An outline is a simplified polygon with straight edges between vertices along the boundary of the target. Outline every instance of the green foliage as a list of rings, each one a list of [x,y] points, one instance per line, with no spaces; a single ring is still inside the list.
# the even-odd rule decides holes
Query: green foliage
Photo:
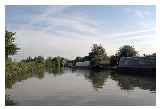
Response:
[[[81,62],[82,60],[82,58],[80,57],[76,57],[75,60],[77,62]]]
[[[52,66],[52,59],[53,58],[49,57],[45,60],[45,65],[47,68],[51,68]]]
[[[82,57],[76,57],[74,61],[76,62],[80,62],[89,61],[90,60],[89,56],[86,56]]]
[[[93,44],[93,46],[90,53],[89,54],[89,58],[91,62],[91,66],[95,66],[99,64],[101,64],[102,61],[107,58],[107,54],[106,54],[105,50],[101,45]]]
[[[125,46],[120,47],[118,51],[118,56],[121,57],[129,57],[136,56],[138,53],[133,46],[127,45],[123,45]]]
[[[17,82],[18,81],[24,80],[34,75],[36,77],[40,79],[44,77],[44,72],[47,71],[56,75],[59,74],[61,73],[59,72],[63,72],[64,62],[64,58],[60,57],[56,57],[52,58],[50,57],[45,60],[44,59],[43,57],[39,56],[38,57],[34,57],[34,58],[29,57],[25,60],[19,61],[21,62],[17,62],[7,61],[6,66],[5,72],[6,72],[5,80],[6,84],[6,88],[11,88],[13,84]]]
[[[18,49],[15,43],[15,37],[14,37],[16,33],[5,31],[5,56],[7,60],[9,55],[14,55],[17,51],[19,48]]]
[[[44,58],[41,56],[37,56],[39,57],[34,57],[33,61],[37,63],[44,63]]]
[[[110,64],[111,66],[115,66],[119,63],[117,63],[117,58],[119,57],[112,55],[110,58]]]
[[[29,78],[32,74],[33,68],[34,63],[30,63],[18,62],[20,63],[16,62],[8,62],[6,65],[6,70],[5,68],[6,72],[5,70],[6,73],[5,78],[6,84],[6,88],[8,88],[12,87],[12,86],[16,81],[20,81],[26,79],[29,75]]]

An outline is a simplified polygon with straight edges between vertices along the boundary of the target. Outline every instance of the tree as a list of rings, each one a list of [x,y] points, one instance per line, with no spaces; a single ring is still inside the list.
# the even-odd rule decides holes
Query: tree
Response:
[[[91,62],[91,64],[90,62],[91,66],[96,66],[102,62],[103,60],[107,55],[104,48],[100,45],[95,44],[94,43],[90,53],[89,54],[89,58]]]
[[[48,57],[45,61],[45,64],[47,68],[53,67],[52,66],[52,57]]]
[[[89,61],[89,56],[84,56],[82,60],[85,61]]]
[[[138,53],[133,46],[127,45],[123,45],[125,46],[120,47],[118,51],[118,56],[121,57],[129,57],[136,56]]]
[[[34,60],[36,63],[44,63],[44,58],[41,56],[37,56],[39,57],[34,57],[33,61]]]
[[[75,62],[81,62],[82,60],[82,58],[80,57],[76,57],[75,60]]]
[[[14,55],[17,51],[19,48],[18,49],[15,43],[15,37],[14,37],[16,33],[5,31],[5,56],[7,60],[9,55]]]
[[[110,58],[110,65],[113,66],[117,65],[117,56],[112,55]]]
[[[60,67],[63,68],[64,66],[64,58],[61,57],[60,60]]]
[[[153,53],[152,56],[156,56],[156,53]]]

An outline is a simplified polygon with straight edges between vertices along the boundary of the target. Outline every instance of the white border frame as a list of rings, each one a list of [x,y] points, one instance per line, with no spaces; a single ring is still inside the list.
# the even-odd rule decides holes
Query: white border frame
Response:
[[[160,83],[160,78],[159,80],[160,75],[160,73],[159,75],[160,69],[157,67],[160,66],[160,43],[159,45],[160,39],[160,32],[157,31],[160,31],[160,1],[152,0],[0,0],[0,52],[1,50],[0,57],[0,99],[0,106],[3,108],[11,109],[9,108],[18,109],[24,108],[26,109],[31,108],[35,108],[39,109],[48,108],[52,109],[53,108],[76,108],[99,108],[99,106],[90,107],[90,106],[67,106],[53,106],[55,107],[49,106],[26,106],[15,106],[11,107],[9,106],[5,106],[5,40],[4,36],[5,32],[5,5],[156,5],[156,20],[157,40],[156,44],[157,46],[157,50],[156,54],[157,54],[156,60],[157,58],[156,65],[157,70],[156,81],[157,79],[156,83],[156,106],[106,106],[101,106],[101,108],[111,108],[113,109],[118,108],[129,109],[127,108],[134,109],[136,108],[151,109],[157,108],[158,109],[159,105],[158,101],[160,101],[160,99],[159,90],[160,86],[157,85],[158,84]],[[159,6],[158,4],[159,2]]]

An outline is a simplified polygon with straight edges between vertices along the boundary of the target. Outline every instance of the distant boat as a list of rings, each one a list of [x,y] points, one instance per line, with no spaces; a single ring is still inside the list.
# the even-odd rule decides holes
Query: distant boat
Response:
[[[84,61],[82,62],[76,62],[75,66],[73,67],[80,68],[90,68],[90,61]]]
[[[149,72],[156,72],[156,56],[146,56],[144,57],[121,57],[119,62],[118,69],[121,70],[126,71],[124,70],[129,71],[141,71],[143,74],[144,70],[146,73]]]

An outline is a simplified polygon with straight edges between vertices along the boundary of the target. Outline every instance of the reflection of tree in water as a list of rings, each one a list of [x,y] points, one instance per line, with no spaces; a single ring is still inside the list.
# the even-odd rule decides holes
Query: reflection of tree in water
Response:
[[[47,69],[46,67],[46,71],[49,73],[52,73],[54,76],[61,75],[64,73],[64,68],[62,67],[58,67],[54,68],[52,67],[48,67]]]
[[[46,70],[48,73],[52,73],[54,76],[63,74],[64,66],[64,59],[60,57],[57,57],[53,58],[49,57],[46,61],[46,65],[44,66],[46,66]]]
[[[12,88],[12,85],[16,83],[17,82],[21,82],[19,81],[25,80],[31,77],[36,77],[40,79],[44,77],[44,64],[40,63],[39,64],[33,63],[21,63],[19,64],[15,64],[17,65],[12,64],[9,66],[7,66],[6,77],[5,81],[6,83],[6,88]]]
[[[92,70],[91,72],[85,74],[85,77],[91,81],[93,85],[93,86],[97,92],[99,90],[97,89],[102,89],[104,85],[104,82],[105,84],[107,77],[108,79],[109,74],[103,71],[96,71]]]
[[[122,74],[122,73],[120,74],[112,72],[111,74],[111,78],[114,80],[118,81],[118,85],[122,88],[120,89],[131,90],[132,90],[136,87],[138,87],[145,90],[155,91],[156,89],[156,78],[154,77],[140,76],[136,75]]]
[[[8,106],[13,106],[17,104],[16,102],[11,99],[10,95],[5,95],[5,105]]]
[[[46,67],[44,63],[28,62],[30,63],[20,63],[16,64],[15,62],[14,64],[12,63],[5,66],[7,66],[6,73],[6,78],[5,80],[6,84],[6,88],[12,88],[12,85],[16,83],[17,82],[21,82],[19,81],[25,80],[32,77],[36,77],[40,79],[44,78],[44,74],[46,70],[47,71],[50,73],[54,73],[52,74],[57,75],[63,74],[63,67],[52,66]]]
[[[45,67],[44,64],[38,63],[36,63],[33,69],[33,72],[35,73],[33,73],[35,77],[39,78],[40,79],[44,78]]]
[[[51,72],[55,75],[58,75],[63,73],[64,61],[64,59],[60,57],[50,58],[52,57],[50,57],[45,60],[44,61],[43,57],[38,56],[33,59],[29,57],[28,59],[20,61],[21,62],[14,62],[10,61],[9,63],[9,60],[6,64],[6,77],[5,75],[6,88],[12,88],[12,85],[18,81],[26,80],[27,79],[31,77],[36,77],[40,79],[44,78],[44,72],[46,71]]]

